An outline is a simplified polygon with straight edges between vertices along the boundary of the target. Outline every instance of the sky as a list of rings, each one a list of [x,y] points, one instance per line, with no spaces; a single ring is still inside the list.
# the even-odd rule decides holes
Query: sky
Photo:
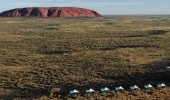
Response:
[[[0,0],[0,12],[2,12],[6,10],[15,9],[13,8],[31,7],[63,7],[67,6],[72,7],[78,7],[90,9],[94,10],[104,15],[146,15],[165,14],[170,14],[170,0]]]

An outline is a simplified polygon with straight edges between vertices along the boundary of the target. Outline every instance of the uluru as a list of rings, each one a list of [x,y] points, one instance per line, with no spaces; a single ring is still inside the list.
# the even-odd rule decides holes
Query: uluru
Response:
[[[26,8],[18,8],[5,11],[1,13],[0,12],[0,17],[101,17],[101,15],[97,12],[93,10],[83,8],[73,7],[30,7]]]

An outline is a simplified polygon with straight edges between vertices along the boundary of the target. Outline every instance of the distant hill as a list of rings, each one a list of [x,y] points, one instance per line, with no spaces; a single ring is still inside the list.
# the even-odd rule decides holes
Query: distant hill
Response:
[[[18,8],[10,10],[5,11],[1,13],[0,14],[1,17],[100,17],[101,15],[97,12],[93,10],[83,8],[71,7],[30,7],[28,8]]]

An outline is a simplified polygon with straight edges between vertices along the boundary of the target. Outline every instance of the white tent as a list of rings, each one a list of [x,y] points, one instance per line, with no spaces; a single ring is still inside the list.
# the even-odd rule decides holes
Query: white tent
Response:
[[[121,86],[117,87],[115,87],[115,90],[118,91],[124,90],[125,89]]]
[[[144,85],[145,90],[146,89],[154,87],[150,84],[148,84]]]
[[[165,67],[168,69],[170,69],[170,66]]]
[[[157,86],[159,88],[167,86],[163,83],[158,83]]]
[[[110,89],[106,87],[104,88],[99,89],[102,91],[100,92],[105,92],[110,90]]]
[[[89,90],[86,90],[86,93],[91,93],[95,92],[94,89],[90,88]]]
[[[134,86],[130,86],[130,89],[133,90],[139,89],[140,88],[136,85],[132,85]]]
[[[74,89],[75,90],[71,90],[70,93],[71,94],[78,94],[80,92],[78,90]]]

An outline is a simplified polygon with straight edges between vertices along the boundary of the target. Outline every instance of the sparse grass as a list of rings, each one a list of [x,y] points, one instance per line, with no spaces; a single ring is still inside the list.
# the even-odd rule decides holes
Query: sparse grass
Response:
[[[67,95],[69,89],[77,88],[83,91],[87,87],[93,87],[96,89],[104,85],[112,87],[118,84],[127,87],[132,84],[136,84],[141,86],[145,83],[150,83],[155,84],[160,81],[170,85],[169,74],[169,70],[165,70],[165,66],[170,65],[169,61],[170,61],[170,17],[166,16],[157,17],[147,16],[143,17],[114,17],[92,18],[0,18],[0,90],[5,92],[0,92],[0,99],[3,98],[12,99],[17,98],[26,99],[30,98],[31,99],[35,98],[39,99],[50,98],[56,98],[60,99],[67,98],[66,93]],[[87,99],[93,98],[98,99],[109,99],[113,98],[122,99],[126,99],[125,96],[129,99],[145,99],[158,98],[159,93],[161,95],[160,99],[166,99],[169,95],[169,88],[166,89],[154,90],[152,94],[147,94],[147,91],[127,92],[123,93],[89,94]],[[81,99],[86,98],[86,95],[72,97],[75,99]],[[62,91],[54,93],[50,91],[56,90],[56,88]]]

